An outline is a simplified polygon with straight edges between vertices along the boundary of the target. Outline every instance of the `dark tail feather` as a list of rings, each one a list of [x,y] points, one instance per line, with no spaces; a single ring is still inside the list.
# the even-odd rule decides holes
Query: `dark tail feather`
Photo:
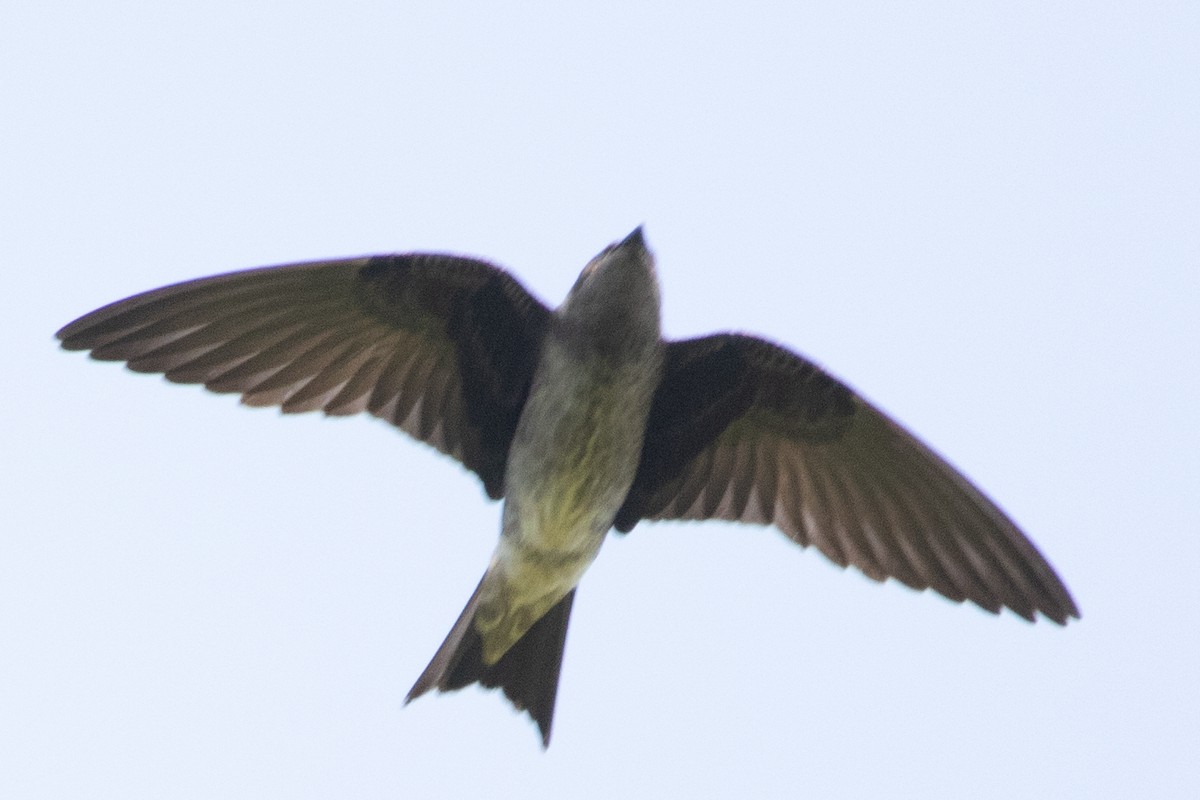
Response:
[[[453,691],[477,682],[488,688],[500,688],[517,709],[527,711],[539,727],[544,747],[548,747],[567,628],[575,591],[571,591],[540,619],[493,665],[485,665],[482,659],[482,641],[473,624],[482,585],[482,580],[444,642],[408,694],[407,703],[436,687],[440,691]]]

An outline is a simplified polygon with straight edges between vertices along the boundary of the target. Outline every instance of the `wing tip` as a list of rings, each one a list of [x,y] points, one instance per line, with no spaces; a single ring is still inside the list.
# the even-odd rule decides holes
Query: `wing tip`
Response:
[[[77,321],[64,326],[55,332],[54,336],[62,349],[70,351],[78,351],[91,349],[91,345],[78,334],[82,333]]]
[[[1030,624],[1036,624],[1039,620],[1044,619],[1057,625],[1065,627],[1071,620],[1081,620],[1082,616],[1076,604],[1068,595],[1061,602],[1053,603],[1032,603],[1018,606],[1007,602],[998,604],[994,607],[982,603],[976,598],[965,598],[975,606],[994,615],[999,615],[1006,609]],[[965,601],[947,597],[954,602],[961,603]]]

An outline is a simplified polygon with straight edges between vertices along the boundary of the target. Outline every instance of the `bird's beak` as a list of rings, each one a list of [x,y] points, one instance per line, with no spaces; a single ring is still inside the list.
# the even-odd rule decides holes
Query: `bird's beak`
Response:
[[[644,250],[646,247],[643,232],[643,226],[641,224],[636,228],[620,242],[619,247],[623,248],[630,246]]]

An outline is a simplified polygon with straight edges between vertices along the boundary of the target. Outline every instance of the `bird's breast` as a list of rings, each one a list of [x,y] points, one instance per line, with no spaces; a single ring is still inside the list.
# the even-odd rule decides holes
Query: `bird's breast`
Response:
[[[510,450],[506,482],[505,535],[533,548],[564,556],[582,549],[594,549],[607,532],[632,483],[640,456],[648,413],[660,366],[657,352],[616,364],[576,358],[560,343],[548,341]]]
[[[661,373],[662,347],[657,338],[622,352],[626,355],[594,357],[590,348],[551,334],[546,337],[538,366],[510,448],[505,477],[505,500],[501,536],[482,586],[475,626],[483,638],[485,663],[495,663],[527,629],[575,587],[595,557],[632,484],[640,457],[650,405]]]
[[[637,469],[650,402],[658,377],[658,361],[636,361],[613,368],[574,360],[548,343],[511,446],[507,470],[502,533],[483,583],[475,625],[483,639],[485,662],[494,664],[530,626],[575,587],[595,557],[629,489]]]

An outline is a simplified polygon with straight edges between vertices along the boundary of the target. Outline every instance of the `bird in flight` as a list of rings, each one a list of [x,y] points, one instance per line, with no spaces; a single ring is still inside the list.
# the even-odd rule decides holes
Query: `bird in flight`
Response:
[[[660,334],[660,285],[640,227],[590,260],[559,308],[548,309],[507,272],[481,259],[430,253],[395,254],[267,267],[184,282],[130,297],[91,312],[57,331],[63,347],[219,392],[239,393],[247,405],[342,416],[367,411],[456,459],[479,477],[489,498],[504,501],[499,541],[482,579],[446,639],[408,694],[409,702],[432,689],[450,691],[476,683],[502,690],[516,708],[530,713],[548,747],[568,622],[577,586],[611,528],[626,534],[642,520],[724,520],[775,526],[801,546],[813,545],[839,566],[853,565],[878,582],[889,578],[997,613],[1004,607],[1033,622],[1039,613],[1061,625],[1080,611],[1052,567],[1010,519],[951,465],[840,381],[797,354],[761,338],[729,332],[669,342]]]

